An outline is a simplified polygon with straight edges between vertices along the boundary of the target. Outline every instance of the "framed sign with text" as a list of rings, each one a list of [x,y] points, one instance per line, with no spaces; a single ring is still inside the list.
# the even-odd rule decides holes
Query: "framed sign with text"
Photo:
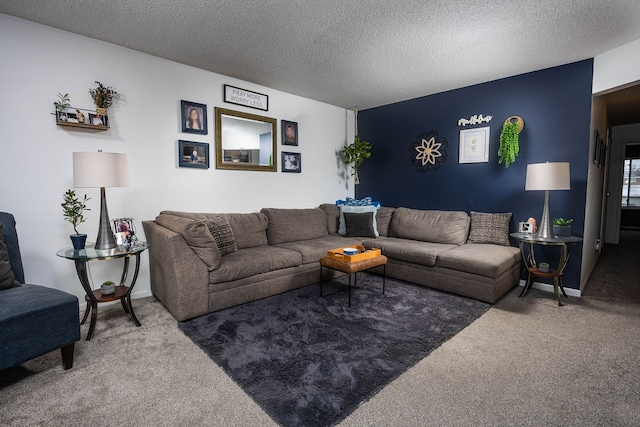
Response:
[[[250,91],[225,84],[224,87],[224,102],[230,103],[244,106],[261,110],[268,111],[268,95]]]

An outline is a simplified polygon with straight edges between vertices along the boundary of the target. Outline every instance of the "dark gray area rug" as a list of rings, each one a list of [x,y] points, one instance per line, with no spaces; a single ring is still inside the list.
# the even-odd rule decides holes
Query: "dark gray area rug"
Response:
[[[346,277],[324,285],[325,297],[320,297],[320,285],[313,285],[261,300],[202,316],[179,324],[182,331],[214,361],[279,424],[286,426],[324,426],[336,424],[409,368],[479,317],[489,308],[489,304],[392,279],[386,279],[386,295],[382,295],[382,277],[366,273],[358,273],[358,288],[352,288],[352,308],[347,307]]]

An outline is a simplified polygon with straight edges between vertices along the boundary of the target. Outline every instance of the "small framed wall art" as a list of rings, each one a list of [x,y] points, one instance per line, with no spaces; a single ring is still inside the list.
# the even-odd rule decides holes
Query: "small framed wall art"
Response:
[[[299,123],[285,120],[281,120],[282,145],[298,146],[298,124]]]
[[[460,132],[459,163],[472,163],[489,162],[489,145],[490,127],[485,127],[462,130]]]
[[[178,161],[179,167],[188,167],[193,168],[208,169],[210,164],[209,145],[208,143],[203,143],[180,140],[178,142]]]
[[[301,153],[286,152],[282,152],[282,172],[301,173]]]
[[[207,116],[207,109],[205,104],[201,104],[188,101],[181,100],[182,132],[205,135],[208,135]]]

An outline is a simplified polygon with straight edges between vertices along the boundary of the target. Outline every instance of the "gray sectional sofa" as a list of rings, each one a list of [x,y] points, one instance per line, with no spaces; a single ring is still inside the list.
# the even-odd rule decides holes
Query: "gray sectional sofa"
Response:
[[[319,260],[331,249],[359,244],[380,248],[389,259],[386,269],[387,276],[493,303],[519,282],[521,256],[517,247],[508,246],[508,219],[499,239],[503,245],[473,242],[494,241],[493,237],[487,238],[487,217],[472,223],[475,213],[435,211],[382,207],[375,212],[374,221],[378,237],[345,237],[339,234],[340,210],[337,205],[325,204],[313,209],[262,209],[260,213],[234,214],[192,213],[165,210],[153,221],[143,221],[146,238],[150,245],[151,291],[179,321],[319,282]],[[325,270],[326,274],[342,274]],[[502,229],[506,219],[501,218]]]

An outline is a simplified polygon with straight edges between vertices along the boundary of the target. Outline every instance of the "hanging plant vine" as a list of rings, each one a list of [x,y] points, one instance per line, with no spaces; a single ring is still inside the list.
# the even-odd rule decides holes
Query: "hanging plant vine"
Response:
[[[500,137],[500,145],[498,153],[499,159],[499,164],[504,163],[506,167],[515,162],[516,157],[519,153],[519,144],[518,139],[519,131],[519,127],[517,122],[506,121],[503,125]]]

